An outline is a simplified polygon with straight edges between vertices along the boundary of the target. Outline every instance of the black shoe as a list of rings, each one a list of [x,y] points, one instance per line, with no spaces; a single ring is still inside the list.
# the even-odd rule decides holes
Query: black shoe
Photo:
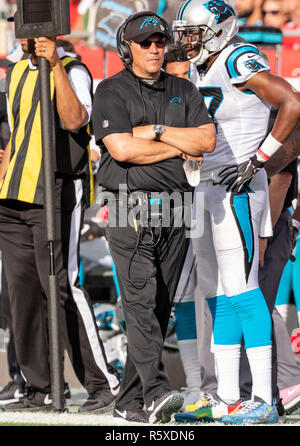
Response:
[[[121,411],[115,408],[113,412],[113,417],[120,418],[121,418],[129,422],[146,423],[148,423],[149,419],[149,418],[145,411],[141,410],[143,409],[137,410],[127,410]]]
[[[114,391],[114,395],[111,390],[106,388],[106,389],[101,390],[91,393],[88,397],[87,401],[79,408],[78,412],[83,413],[102,413],[110,411],[113,407],[118,392]]]
[[[52,398],[51,394],[46,394],[35,390],[31,388],[27,389],[24,397],[17,402],[7,404],[2,408],[6,411],[46,411],[53,410],[52,402]]]
[[[184,402],[184,398],[179,392],[175,391],[176,392],[170,392],[166,393],[159,397],[154,400],[151,405],[147,408],[147,412],[149,415],[149,423],[154,424],[152,423],[161,422],[166,423],[170,421],[172,414],[178,412],[182,407]]]
[[[275,403],[276,409],[278,414],[279,422],[284,422],[286,418],[286,415],[284,407],[282,403],[282,399],[281,398]]]
[[[71,393],[68,383],[64,383],[64,397],[66,401],[67,406],[68,405],[72,405],[72,400]]]
[[[0,406],[5,405],[11,403],[17,402],[22,398],[24,397],[25,389],[24,391],[24,386],[21,385],[17,382],[13,380],[8,383],[0,392]]]

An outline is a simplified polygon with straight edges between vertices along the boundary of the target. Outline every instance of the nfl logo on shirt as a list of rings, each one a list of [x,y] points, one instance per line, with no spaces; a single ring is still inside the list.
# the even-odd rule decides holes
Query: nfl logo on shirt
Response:
[[[102,122],[103,126],[103,128],[107,128],[109,125],[109,121],[107,120],[103,120],[103,124]]]

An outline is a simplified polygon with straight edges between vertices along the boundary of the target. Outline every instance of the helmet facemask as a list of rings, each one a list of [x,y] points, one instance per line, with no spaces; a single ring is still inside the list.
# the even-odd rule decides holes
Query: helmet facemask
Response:
[[[178,21],[173,21],[173,36],[174,48],[177,54],[177,61],[185,61],[187,60],[197,65],[202,65],[211,55],[206,46],[210,40],[214,38],[215,33],[208,25],[186,26]]]

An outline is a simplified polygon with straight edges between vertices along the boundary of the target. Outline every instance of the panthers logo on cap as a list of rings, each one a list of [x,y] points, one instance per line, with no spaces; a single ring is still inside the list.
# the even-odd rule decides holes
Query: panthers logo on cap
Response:
[[[143,22],[140,27],[140,29],[147,28],[149,26],[151,26],[156,27],[159,22],[159,20],[153,17],[147,17]]]
[[[234,11],[232,7],[227,3],[221,0],[212,0],[205,3],[204,4],[205,7],[216,16],[216,20],[217,24],[221,23],[231,16],[234,15]]]

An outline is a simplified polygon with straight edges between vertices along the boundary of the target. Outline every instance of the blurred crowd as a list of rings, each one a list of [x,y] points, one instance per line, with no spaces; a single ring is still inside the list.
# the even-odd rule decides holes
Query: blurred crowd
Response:
[[[279,28],[283,34],[283,46],[291,48],[297,51],[300,47],[300,0],[235,0],[234,3],[239,19],[239,25],[254,26],[269,26]]]
[[[104,48],[105,50],[114,51],[116,46],[115,42],[116,30],[128,15],[134,12],[148,10],[153,10],[170,23],[175,18],[176,12],[182,2],[181,0],[70,0],[70,12],[71,34],[68,38],[75,44]],[[227,0],[236,9],[240,26],[272,26],[280,29],[284,36],[283,42],[284,46],[298,50],[300,46],[300,0]],[[10,53],[16,45],[14,34],[13,23],[7,22],[6,18],[15,15],[17,0],[0,0],[0,55]]]
[[[239,24],[253,26],[262,25],[271,26],[279,28],[283,31],[294,30],[300,30],[300,2],[297,0],[235,0],[234,4],[239,17]]]

